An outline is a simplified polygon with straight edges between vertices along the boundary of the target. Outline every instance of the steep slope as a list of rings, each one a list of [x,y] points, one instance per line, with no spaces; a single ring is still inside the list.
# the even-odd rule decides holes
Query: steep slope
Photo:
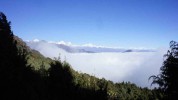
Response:
[[[32,49],[28,46],[27,46],[25,42],[17,36],[14,36],[14,40],[17,41],[17,48],[21,51],[25,51],[28,56],[26,57],[28,64],[32,66],[35,70],[38,70],[41,66],[45,66],[45,67],[47,70],[50,66],[51,61],[52,63],[52,59],[48,58],[46,58],[41,54],[39,54],[41,53],[37,51]]]

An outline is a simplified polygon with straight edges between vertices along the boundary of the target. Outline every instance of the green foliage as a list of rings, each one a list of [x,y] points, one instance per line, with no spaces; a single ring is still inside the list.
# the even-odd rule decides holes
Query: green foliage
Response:
[[[46,58],[37,51],[35,50],[31,50],[28,54],[27,58],[28,64],[32,66],[35,70],[38,70],[42,67],[40,66],[44,66],[45,70],[46,69],[50,68],[50,63],[54,62],[51,60],[53,59],[47,58]]]
[[[14,41],[16,41],[16,46],[18,50],[18,52],[21,51],[22,53],[22,51],[26,54],[25,58],[26,56],[27,64],[29,65],[35,70],[39,70],[41,67],[42,66],[46,67],[44,68],[47,69],[49,68],[51,63],[53,62],[52,59],[48,58],[46,58],[41,54],[37,51],[29,48],[23,40],[16,36],[13,36]]]

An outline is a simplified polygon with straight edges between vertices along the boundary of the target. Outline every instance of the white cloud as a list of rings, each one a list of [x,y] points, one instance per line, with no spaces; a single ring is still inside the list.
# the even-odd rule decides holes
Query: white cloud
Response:
[[[115,82],[130,81],[138,85],[139,86],[145,87],[145,86],[149,87],[151,83],[152,82],[148,82],[148,80],[149,76],[158,74],[163,61],[163,56],[166,52],[166,50],[164,49],[158,49],[157,52],[137,52],[117,53],[68,53],[63,50],[59,48],[54,44],[53,44],[46,42],[40,42],[29,46],[33,49],[37,50],[44,55],[51,58],[58,57],[60,52],[62,60],[64,60],[64,58],[72,65],[73,69],[86,73],[97,76],[97,77],[101,78],[103,77],[109,80],[111,80]]]
[[[151,83],[148,82],[148,78],[152,75],[158,74],[160,68],[162,63],[162,57],[163,53],[161,52],[131,52],[127,53],[102,53],[86,54],[88,53],[82,54],[70,54],[67,56],[67,60],[73,67],[76,70],[94,75],[101,78],[103,77],[109,80],[111,80],[115,82],[130,81],[137,84],[138,85],[144,87],[146,86],[149,87]]]

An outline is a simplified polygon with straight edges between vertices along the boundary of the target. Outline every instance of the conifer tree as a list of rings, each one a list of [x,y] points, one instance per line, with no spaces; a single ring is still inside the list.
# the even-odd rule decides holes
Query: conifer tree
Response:
[[[166,58],[164,62],[163,63],[162,67],[160,68],[160,72],[161,71],[159,75],[156,76],[154,75],[149,78],[153,78],[153,80],[152,84],[158,84],[160,89],[162,90],[165,96],[165,99],[173,100],[177,98],[178,96],[178,43],[174,41],[171,41],[170,44],[170,50],[168,50],[167,54],[164,55],[165,59]]]

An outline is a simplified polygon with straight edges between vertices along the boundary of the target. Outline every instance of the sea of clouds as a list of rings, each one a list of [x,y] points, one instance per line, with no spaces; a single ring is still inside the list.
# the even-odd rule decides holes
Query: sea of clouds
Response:
[[[142,87],[146,87],[150,88],[151,83],[151,79],[149,82],[148,78],[152,75],[157,75],[159,72],[162,65],[163,60],[163,56],[166,52],[168,50],[164,49],[158,49],[157,48],[155,52],[129,52],[121,53],[123,52],[113,53],[69,53],[61,49],[56,45],[53,43],[36,41],[32,43],[31,44],[29,40],[27,43],[31,48],[36,50],[38,51],[45,56],[48,57],[52,58],[60,56],[63,61],[64,59],[71,64],[73,69],[83,73],[89,73],[87,74],[93,75],[100,78],[106,78],[104,79],[110,80],[114,82],[118,82],[129,81],[136,84],[137,85]]]

